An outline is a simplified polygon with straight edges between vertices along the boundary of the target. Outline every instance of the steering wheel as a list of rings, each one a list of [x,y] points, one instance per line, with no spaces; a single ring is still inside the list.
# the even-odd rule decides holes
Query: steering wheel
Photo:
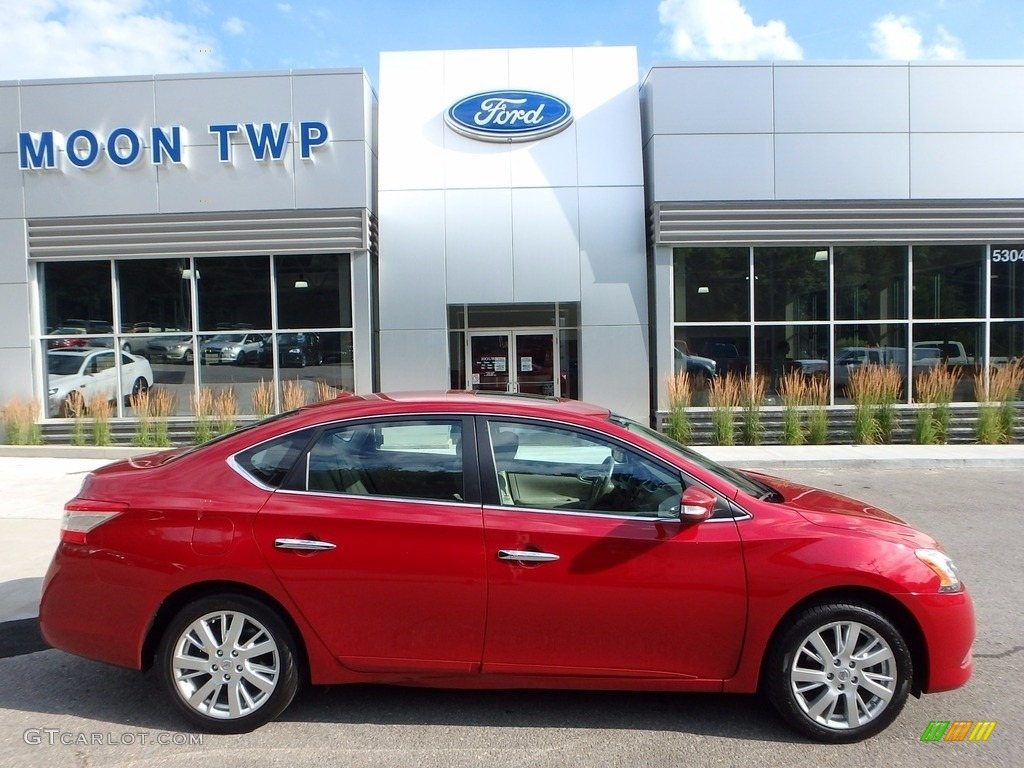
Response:
[[[590,490],[590,495],[587,504],[587,509],[593,509],[598,501],[614,488],[613,474],[616,463],[613,456],[610,455],[605,458],[600,467],[600,471],[595,473],[596,476]]]

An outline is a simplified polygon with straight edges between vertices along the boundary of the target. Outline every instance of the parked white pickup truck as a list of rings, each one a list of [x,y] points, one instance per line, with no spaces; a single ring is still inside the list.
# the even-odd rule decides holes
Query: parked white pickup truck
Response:
[[[925,340],[920,341],[915,341],[914,346],[915,350],[922,348],[937,349],[939,353],[938,357],[948,365],[973,365],[975,361],[974,357],[967,355],[964,345],[960,341]]]

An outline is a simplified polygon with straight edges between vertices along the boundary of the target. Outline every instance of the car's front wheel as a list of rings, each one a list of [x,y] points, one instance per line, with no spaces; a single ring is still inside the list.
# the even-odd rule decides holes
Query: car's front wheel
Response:
[[[249,732],[272,720],[288,706],[297,691],[299,680],[295,642],[292,634],[277,614],[260,601],[241,595],[218,595],[200,599],[183,608],[171,621],[163,635],[158,654],[159,675],[172,700],[190,722],[207,731],[224,734]]]
[[[909,694],[913,673],[912,657],[904,639],[893,623],[872,608],[854,603],[827,603],[809,607],[794,617],[774,640],[766,660],[764,689],[771,703],[791,726],[814,740],[832,743],[854,742],[874,735],[886,728],[900,713]]]

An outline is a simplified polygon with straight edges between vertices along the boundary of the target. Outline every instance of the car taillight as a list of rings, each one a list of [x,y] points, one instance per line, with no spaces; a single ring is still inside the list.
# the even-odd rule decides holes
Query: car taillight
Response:
[[[75,499],[65,505],[61,529],[61,541],[66,543],[83,544],[87,543],[87,534],[92,530],[129,509],[127,504],[88,500]]]

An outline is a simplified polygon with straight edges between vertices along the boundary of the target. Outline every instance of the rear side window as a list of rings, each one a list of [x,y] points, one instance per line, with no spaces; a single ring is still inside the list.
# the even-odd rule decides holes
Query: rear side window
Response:
[[[431,418],[420,420],[402,420],[365,422],[326,432],[311,449],[306,474],[306,490],[323,493],[446,501],[465,501],[462,443],[462,423],[460,419]]]
[[[309,441],[311,434],[311,430],[298,431],[261,444],[235,455],[234,460],[241,469],[262,485],[278,488],[301,455]]]

